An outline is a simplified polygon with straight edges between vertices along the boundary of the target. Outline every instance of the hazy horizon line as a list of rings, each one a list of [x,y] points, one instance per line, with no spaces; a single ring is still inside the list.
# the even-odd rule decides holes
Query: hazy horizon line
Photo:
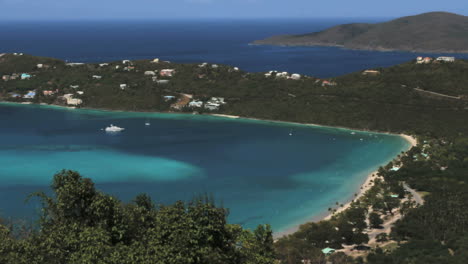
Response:
[[[312,20],[335,19],[373,19],[377,20],[382,19],[392,19],[397,17],[384,16],[378,17],[380,16],[332,16],[328,17],[184,17],[176,18],[172,17],[164,18],[159,17],[159,18],[115,18],[56,18],[52,19],[48,18],[20,19],[11,18],[4,19],[0,19],[0,22],[69,22],[73,22],[90,21],[88,22],[97,21],[101,22],[132,21],[192,21],[196,20],[201,21],[226,20],[237,21],[258,20],[262,20],[266,21],[271,20]]]

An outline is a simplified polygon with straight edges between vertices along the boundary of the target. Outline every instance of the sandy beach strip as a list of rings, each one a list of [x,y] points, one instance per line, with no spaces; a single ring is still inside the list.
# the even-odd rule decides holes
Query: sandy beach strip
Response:
[[[378,171],[374,171],[368,175],[364,183],[360,187],[355,196],[349,199],[347,203],[340,207],[336,209],[336,211],[331,212],[313,217],[310,220],[303,223],[304,224],[308,222],[317,222],[325,220],[329,220],[335,215],[345,211],[351,207],[353,201],[360,198],[369,190],[374,186],[374,180],[381,177],[378,176]],[[285,231],[279,232],[275,232],[273,235],[275,240],[284,236],[292,234],[299,230],[300,225],[298,225]],[[399,135],[412,145],[406,150],[409,151],[413,147],[417,146],[417,139],[409,135],[401,134]]]

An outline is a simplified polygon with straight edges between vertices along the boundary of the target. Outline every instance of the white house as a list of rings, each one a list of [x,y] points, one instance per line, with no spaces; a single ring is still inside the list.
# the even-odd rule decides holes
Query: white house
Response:
[[[93,75],[92,78],[97,80],[102,79],[102,76],[97,75]]]
[[[80,87],[79,85],[70,85],[70,88],[76,89]]]
[[[103,63],[99,64],[100,67],[104,67],[110,65],[107,63]]]
[[[213,69],[220,67],[216,64],[214,64],[210,67],[215,68]]]
[[[374,70],[365,70],[363,73],[363,75],[379,75],[380,73],[380,71]]]
[[[169,82],[169,80],[156,80],[157,84],[168,84]]]
[[[158,59],[160,58],[156,58],[152,60],[151,63],[159,63],[160,60]]]
[[[82,100],[81,99],[73,98],[73,94],[66,94],[63,96],[66,100],[68,105],[72,105],[76,106],[82,104]]]
[[[226,104],[223,97],[212,97],[208,102],[216,103],[221,104]]]
[[[205,62],[199,65],[197,65],[201,68],[205,67],[209,64]]]
[[[146,71],[145,70],[144,75],[149,76],[154,76],[157,74],[153,71]]]
[[[127,84],[120,84],[120,88],[121,90],[125,90],[127,88]]]
[[[35,66],[39,69],[42,69],[43,68],[43,64],[38,64]]]
[[[34,91],[29,91],[25,96],[24,94],[23,98],[28,99],[32,99],[36,96],[36,92]]]
[[[199,108],[203,106],[203,102],[198,100],[193,100],[195,101],[191,101],[188,105],[190,107],[195,108]]]
[[[440,61],[449,62],[453,62],[455,61],[455,57],[447,57],[441,56],[443,57],[439,57],[435,60]]]
[[[205,105],[205,109],[212,110],[212,111],[214,110],[218,110],[220,106],[220,104],[216,103],[207,102]]]
[[[276,78],[287,78],[288,76],[288,72],[280,72],[276,74]]]
[[[66,66],[71,66],[71,67],[84,65],[84,63],[66,63]]]
[[[170,101],[176,98],[175,96],[164,96],[164,100],[167,102],[168,101]]]
[[[293,80],[300,80],[301,79],[301,75],[299,74],[295,74],[297,73],[293,74],[292,74],[290,78]]]
[[[132,62],[129,60],[124,60],[123,59],[122,64],[129,64]]]
[[[77,94],[82,95],[85,93],[82,91],[77,91]]]

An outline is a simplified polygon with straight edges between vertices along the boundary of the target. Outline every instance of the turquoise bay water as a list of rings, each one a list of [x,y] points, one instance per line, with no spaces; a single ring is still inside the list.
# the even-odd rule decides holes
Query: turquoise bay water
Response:
[[[229,221],[250,228],[262,223],[270,223],[276,231],[283,231],[327,211],[336,201],[343,202],[352,197],[368,174],[408,148],[409,144],[399,136],[362,132],[357,132],[354,136],[349,130],[241,119],[230,119],[218,117],[170,114],[111,112],[89,110],[75,110],[33,105],[18,105],[2,103],[0,109],[0,217],[30,218],[34,217],[38,204],[23,202],[29,193],[40,190],[47,190],[54,173],[64,168],[75,170],[93,179],[99,189],[112,194],[125,201],[129,201],[139,193],[149,193],[157,203],[169,203],[179,200],[188,200],[198,194],[211,193],[219,203],[230,209]],[[101,130],[110,124],[118,125],[127,129],[122,133],[108,134]],[[151,126],[145,126],[145,122],[150,122]]]

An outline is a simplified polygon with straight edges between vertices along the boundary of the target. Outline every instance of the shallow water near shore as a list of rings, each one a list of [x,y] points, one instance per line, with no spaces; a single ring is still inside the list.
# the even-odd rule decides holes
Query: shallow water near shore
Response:
[[[337,201],[343,202],[352,197],[369,173],[390,160],[409,147],[409,143],[399,136],[355,131],[354,136],[349,130],[252,120],[176,114],[112,112],[93,110],[73,110],[47,106],[2,104],[0,110],[0,216],[32,219],[39,205],[33,202],[25,205],[24,200],[32,191],[47,190],[54,173],[64,168],[78,171],[83,175],[93,179],[98,188],[127,202],[140,193],[149,193],[157,203],[171,203],[177,200],[188,200],[199,194],[213,194],[217,202],[230,209],[229,221],[250,228],[263,223],[270,223],[276,232],[283,231],[308,219],[312,216],[322,214]],[[127,128],[122,133],[108,134],[101,129],[111,124]]]

